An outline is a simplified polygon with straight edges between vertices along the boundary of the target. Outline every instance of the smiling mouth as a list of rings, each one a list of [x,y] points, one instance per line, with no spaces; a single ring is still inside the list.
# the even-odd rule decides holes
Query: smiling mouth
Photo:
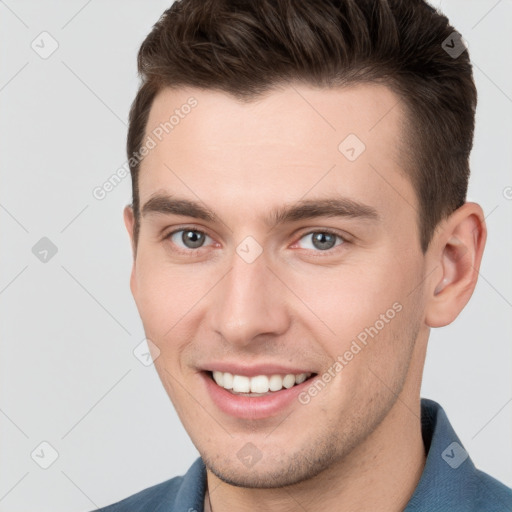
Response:
[[[220,387],[235,395],[254,397],[264,396],[294,387],[317,375],[316,373],[284,374],[258,375],[250,377],[242,375],[238,375],[227,372],[213,371],[207,372],[212,380]]]

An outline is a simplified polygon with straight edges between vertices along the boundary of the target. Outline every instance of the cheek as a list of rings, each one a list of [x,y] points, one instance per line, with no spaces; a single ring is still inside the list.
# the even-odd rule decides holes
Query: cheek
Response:
[[[136,276],[137,282],[136,292],[134,296],[146,333],[148,337],[154,336],[157,340],[164,335],[166,331],[174,325],[177,313],[176,306],[176,302],[173,291],[169,286],[165,279],[159,278],[159,274],[156,270],[154,273],[142,271]]]
[[[166,388],[170,386],[176,387],[173,379],[168,376],[165,369],[169,369],[172,373],[186,371],[182,366],[184,355],[190,346],[194,346],[194,341],[198,336],[197,330],[208,306],[207,292],[214,284],[204,272],[193,271],[192,265],[172,266],[167,263],[157,262],[142,258],[138,261],[134,294],[135,301],[143,324],[146,337],[156,345],[159,351],[159,356],[155,365]],[[179,393],[179,389],[174,390]]]
[[[291,287],[308,307],[301,306],[300,318],[303,326],[313,333],[332,362],[341,356],[348,367],[342,371],[356,378],[359,369],[371,364],[393,373],[403,366],[410,353],[421,308],[411,291],[421,272],[406,260],[398,261],[390,250],[388,258],[380,257],[379,261],[368,261],[364,264],[351,265],[316,273],[309,278],[304,276],[297,278]]]
[[[148,251],[138,255],[135,277],[134,298],[147,335],[150,333],[158,339],[166,336],[170,329],[174,330],[179,327],[180,319],[185,318],[188,312],[193,310],[194,304],[197,304],[204,291],[200,285],[197,277],[187,271],[187,265],[182,269],[159,260]]]
[[[293,288],[297,295],[311,311],[306,314],[308,318],[316,319],[316,325],[322,329],[326,328],[332,336],[345,339],[356,335],[379,320],[381,314],[385,314],[392,307],[395,302],[402,300],[403,293],[401,284],[395,277],[397,271],[390,271],[389,266],[365,265],[363,266],[341,267],[325,272],[316,272],[309,277],[303,275],[297,277]]]

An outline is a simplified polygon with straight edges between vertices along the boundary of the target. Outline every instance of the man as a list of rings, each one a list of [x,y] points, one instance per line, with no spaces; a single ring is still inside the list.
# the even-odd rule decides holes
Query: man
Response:
[[[475,468],[439,404],[419,397],[429,329],[452,323],[474,291],[487,233],[481,207],[465,201],[477,95],[464,43],[445,18],[422,1],[386,0],[263,0],[259,1],[181,0],[166,11],[142,45],[138,59],[143,82],[131,109],[128,142],[134,201],[124,212],[134,256],[131,286],[159,376],[200,456],[184,477],[170,479],[102,510],[109,511],[369,511],[512,511],[512,490]]]

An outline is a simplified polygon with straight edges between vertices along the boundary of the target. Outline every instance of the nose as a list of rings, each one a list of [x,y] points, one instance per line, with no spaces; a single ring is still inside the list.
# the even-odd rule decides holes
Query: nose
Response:
[[[215,288],[215,293],[212,298],[212,304],[209,309],[211,326],[216,333],[220,334],[223,339],[231,345],[247,346],[255,343],[258,338],[267,340],[283,334],[289,327],[291,316],[288,311],[286,289],[275,275],[275,271],[268,268],[266,259],[263,254],[252,263],[245,262],[236,252],[233,256],[231,269],[224,278]]]

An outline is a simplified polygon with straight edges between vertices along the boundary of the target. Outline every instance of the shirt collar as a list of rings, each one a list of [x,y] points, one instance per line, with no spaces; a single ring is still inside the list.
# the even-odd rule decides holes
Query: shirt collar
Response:
[[[471,485],[471,481],[476,477],[477,470],[451,425],[443,408],[437,402],[427,399],[421,399],[421,414],[422,434],[425,447],[428,454],[423,472],[419,482],[404,512],[432,511],[432,504],[442,504],[443,510],[457,511],[462,509],[467,511],[467,504],[473,502],[476,486]]]

